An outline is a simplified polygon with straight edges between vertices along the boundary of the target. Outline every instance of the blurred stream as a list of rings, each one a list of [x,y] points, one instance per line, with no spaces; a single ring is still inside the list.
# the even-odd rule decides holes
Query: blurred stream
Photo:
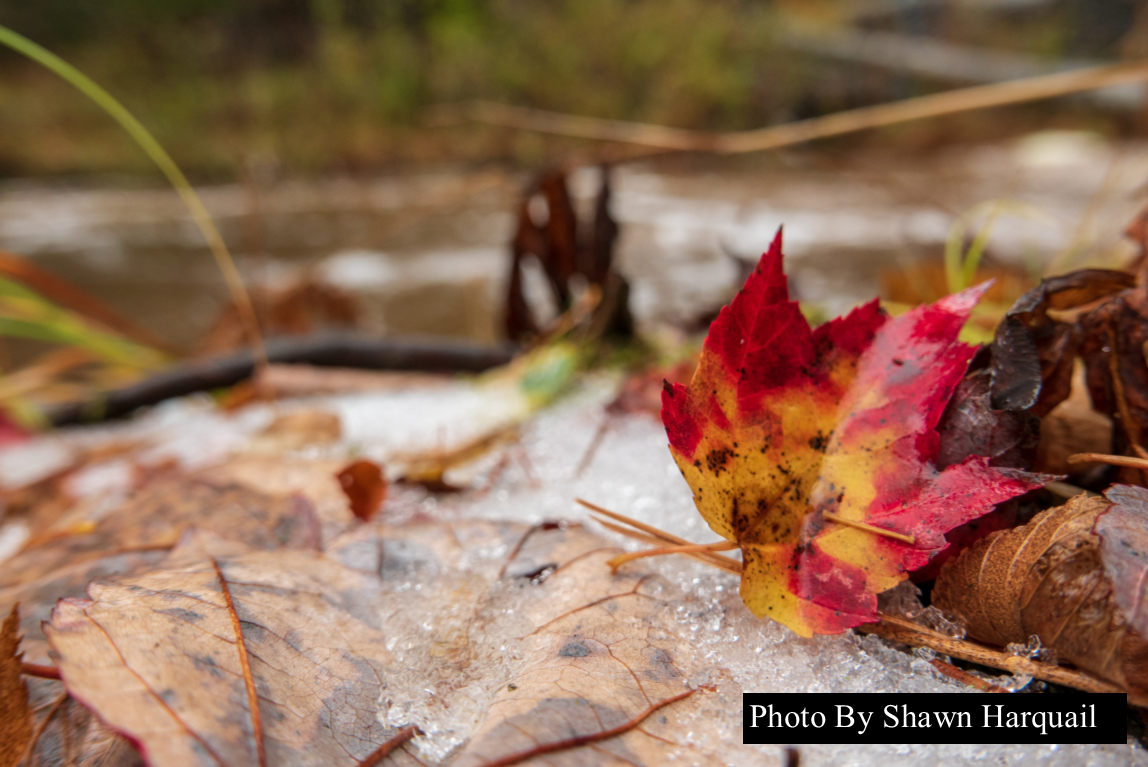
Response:
[[[621,227],[619,266],[633,284],[632,306],[641,325],[687,321],[721,305],[733,292],[738,268],[731,256],[754,259],[783,224],[794,293],[833,315],[878,294],[881,271],[940,256],[954,219],[978,205],[998,198],[1019,202],[1024,216],[1004,215],[998,221],[988,248],[995,258],[1041,273],[1054,260],[1064,268],[1127,256],[1119,234],[1144,201],[1148,166],[1148,145],[1112,145],[1090,134],[1049,132],[1003,144],[943,149],[925,159],[873,154],[841,156],[815,149],[757,158],[677,158],[619,168],[614,175],[613,212]],[[381,178],[208,187],[199,190],[248,277],[254,281],[283,281],[303,264],[360,296],[370,329],[387,334],[435,334],[491,342],[499,338],[514,206],[528,176],[488,170],[408,173]],[[162,188],[130,189],[21,181],[0,184],[0,247],[22,255],[86,289],[181,348],[191,347],[226,303],[226,291],[210,255],[174,192]],[[570,184],[579,204],[588,204],[598,185],[597,169],[575,171]]]

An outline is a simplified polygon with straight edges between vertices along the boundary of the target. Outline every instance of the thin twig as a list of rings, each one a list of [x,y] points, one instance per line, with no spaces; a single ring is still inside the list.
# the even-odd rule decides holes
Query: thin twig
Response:
[[[483,763],[483,767],[505,767],[546,754],[575,748],[611,738],[622,734],[634,728],[656,711],[668,705],[693,695],[698,689],[692,689],[661,701],[652,705],[627,722],[611,729],[595,733],[542,744],[495,760]]]
[[[249,704],[250,714],[259,767],[267,767],[266,751],[260,713],[258,697],[240,621],[227,582],[217,561],[213,557],[211,561],[217,575],[233,627]]]
[[[1033,661],[1027,658],[991,649],[967,640],[952,638],[911,622],[903,618],[882,613],[880,623],[860,625],[857,630],[863,633],[871,633],[886,639],[914,646],[927,647],[939,653],[1007,671],[1015,675],[1021,674],[1088,692],[1105,692],[1124,693],[1123,689],[1116,685],[1081,671]]]
[[[719,568],[737,575],[742,573],[741,564],[730,558],[706,552],[679,552],[704,564]],[[619,525],[604,519],[592,517],[597,523],[612,531],[639,541],[657,546],[666,546],[670,541]]]
[[[421,732],[416,725],[407,725],[397,731],[395,735],[382,744],[368,756],[358,763],[358,767],[374,767],[393,751],[408,742]]]
[[[1008,693],[1008,689],[990,683],[938,658],[934,658],[930,663],[937,671],[955,680],[984,692],[995,693]]]
[[[1069,464],[1084,463],[1103,463],[1123,467],[1144,470],[1148,469],[1148,460],[1142,458],[1094,453],[1080,453],[1069,456],[1066,460]]]
[[[720,134],[680,129],[664,126],[567,114],[481,101],[458,107],[441,107],[433,124],[447,125],[465,120],[578,138],[625,143],[672,151],[702,151],[731,154],[771,150],[864,130],[950,114],[1039,100],[1148,79],[1148,62],[1140,60],[965,88],[753,130]]]
[[[59,670],[56,666],[22,662],[21,667],[21,674],[44,679],[61,680],[61,675]]]
[[[862,522],[846,519],[827,511],[822,511],[823,518],[839,524],[866,532],[895,539],[909,544],[910,545],[915,545],[915,537],[881,528]]]
[[[575,471],[574,478],[579,479],[593,460],[606,435],[610,427],[612,415],[607,411],[603,416]]]

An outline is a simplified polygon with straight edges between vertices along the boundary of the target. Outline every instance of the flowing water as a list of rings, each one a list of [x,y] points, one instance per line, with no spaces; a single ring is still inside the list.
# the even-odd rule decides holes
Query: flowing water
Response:
[[[847,156],[814,150],[753,158],[678,158],[616,169],[612,211],[621,226],[618,265],[632,284],[632,307],[640,323],[683,322],[711,311],[729,298],[739,277],[738,261],[756,258],[782,224],[795,295],[832,315],[879,293],[881,273],[924,259],[938,259],[957,216],[979,210],[981,222],[989,202],[1003,199],[988,250],[994,257],[1038,273],[1054,262],[1060,267],[1129,257],[1131,245],[1118,243],[1122,229],[1143,203],[1143,184],[1148,175],[1148,146],[1108,144],[1091,134],[1043,133],[998,145],[949,148],[926,157],[868,154]],[[199,190],[250,281],[285,281],[304,266],[360,296],[368,328],[390,334],[435,334],[491,342],[499,337],[515,204],[528,177],[499,170],[403,173],[379,178],[217,186]],[[190,348],[228,300],[224,283],[199,234],[174,193],[164,188],[115,188],[20,181],[0,185],[0,247],[21,254],[86,289],[177,346]],[[597,169],[574,171],[570,182],[578,205],[588,206],[597,188]],[[545,311],[541,274],[527,273],[528,295]]]

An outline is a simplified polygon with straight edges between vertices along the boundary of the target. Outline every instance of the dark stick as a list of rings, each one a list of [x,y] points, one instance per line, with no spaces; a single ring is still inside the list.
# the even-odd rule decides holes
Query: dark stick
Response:
[[[326,333],[309,336],[272,339],[266,343],[270,363],[290,363],[375,370],[477,372],[507,363],[517,349],[510,346],[479,346],[463,342],[425,338],[385,339],[360,334],[340,333]],[[50,408],[47,415],[54,426],[63,426],[125,417],[137,408],[193,393],[231,386],[250,377],[254,369],[252,353],[248,350],[209,359],[184,363],[135,384],[88,401],[69,403]]]

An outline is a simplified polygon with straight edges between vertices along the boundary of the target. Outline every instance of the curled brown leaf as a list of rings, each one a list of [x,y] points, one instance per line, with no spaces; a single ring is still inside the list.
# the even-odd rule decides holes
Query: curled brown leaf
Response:
[[[934,604],[961,617],[971,638],[994,645],[1024,644],[1034,635],[1058,657],[1128,690],[1130,701],[1142,704],[1148,701],[1148,644],[1129,618],[1139,615],[1139,601],[1146,571],[1141,547],[1143,535],[1134,526],[1129,536],[1128,517],[1141,514],[1148,520],[1148,494],[1129,488],[1109,496],[1120,507],[1134,499],[1137,509],[1120,511],[1107,524],[1101,521],[1111,513],[1108,500],[1080,495],[1063,506],[1038,514],[1029,524],[988,536],[941,569],[933,593]],[[1134,551],[1122,563],[1114,560],[1112,548]]]

